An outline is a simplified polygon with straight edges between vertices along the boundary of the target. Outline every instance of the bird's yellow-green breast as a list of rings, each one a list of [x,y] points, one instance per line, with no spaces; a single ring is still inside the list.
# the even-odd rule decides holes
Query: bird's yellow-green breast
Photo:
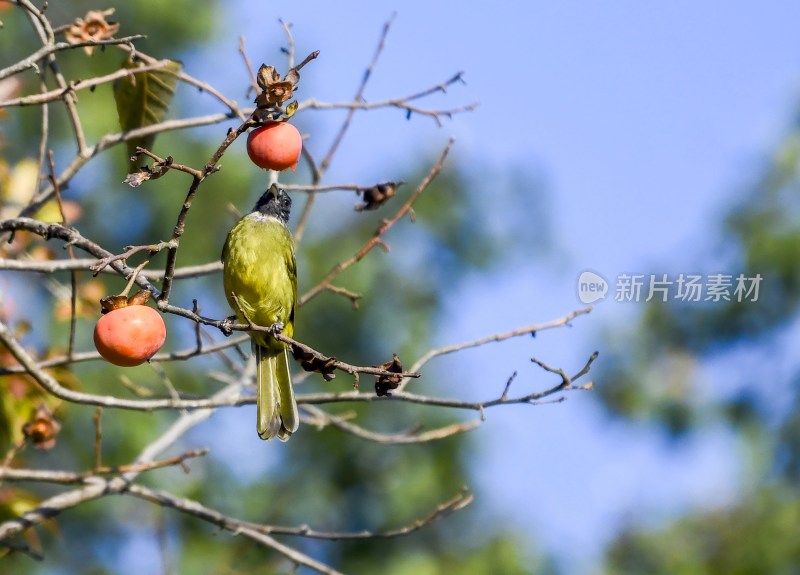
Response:
[[[293,323],[297,294],[297,275],[292,236],[287,227],[274,217],[255,212],[242,218],[229,233],[223,251],[224,272],[223,277],[224,287],[229,303],[242,321],[241,314],[230,293],[235,292],[242,308],[253,322],[262,326],[269,326],[279,321],[284,325],[283,333],[289,337],[293,336]],[[275,341],[263,334],[252,335],[263,346],[275,345]]]

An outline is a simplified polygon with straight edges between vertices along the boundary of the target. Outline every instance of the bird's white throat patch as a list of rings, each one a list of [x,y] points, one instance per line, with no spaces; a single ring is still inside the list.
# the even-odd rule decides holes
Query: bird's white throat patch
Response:
[[[258,211],[256,211],[248,214],[246,217],[260,223],[273,222],[281,225],[285,225],[276,216],[268,215]]]

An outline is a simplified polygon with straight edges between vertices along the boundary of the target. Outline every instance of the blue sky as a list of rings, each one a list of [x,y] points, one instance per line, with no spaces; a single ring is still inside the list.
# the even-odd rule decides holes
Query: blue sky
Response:
[[[610,279],[621,273],[693,272],[714,255],[709,230],[736,191],[746,186],[789,124],[800,89],[800,51],[795,40],[800,4],[789,2],[498,2],[452,8],[452,4],[408,0],[402,4],[343,1],[331,3],[264,5],[242,1],[229,5],[228,24],[202,56],[203,66],[227,70],[239,83],[238,34],[243,34],[254,62],[277,60],[276,46],[284,41],[277,17],[292,23],[300,54],[322,50],[313,72],[304,75],[299,96],[339,102],[351,98],[388,16],[397,11],[387,46],[365,95],[369,101],[409,94],[441,82],[463,69],[467,83],[433,101],[447,107],[480,100],[477,111],[458,116],[439,128],[423,117],[406,122],[400,112],[389,110],[359,116],[329,173],[328,181],[365,182],[401,177],[455,136],[454,159],[478,178],[521,167],[545,182],[550,216],[561,256],[547,264],[522,252],[518,271],[501,284],[476,276],[452,300],[437,340],[450,343],[555,318],[579,306],[574,281],[583,269],[595,269]],[[595,557],[624,520],[634,516],[657,522],[693,505],[720,505],[734,498],[741,485],[736,441],[722,429],[713,429],[676,447],[650,427],[621,424],[607,419],[588,394],[574,394],[562,405],[494,410],[479,433],[482,457],[476,468],[479,501],[493,518],[530,528],[536,545],[557,554],[577,572],[591,573]],[[646,305],[605,302],[571,328],[470,352],[458,368],[480,380],[470,392],[483,397],[494,394],[512,370],[520,370],[519,387],[553,382],[526,361],[531,354],[568,370],[579,368],[591,351],[604,349],[598,335],[604,325],[620,325]],[[329,144],[342,115],[311,112],[315,130],[306,145],[319,151]],[[199,60],[186,62],[189,71],[203,78]]]

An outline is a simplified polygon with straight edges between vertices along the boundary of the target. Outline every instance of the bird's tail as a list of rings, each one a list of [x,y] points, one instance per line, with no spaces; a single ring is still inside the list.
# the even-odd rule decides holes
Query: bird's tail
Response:
[[[268,440],[277,436],[281,441],[286,441],[297,430],[299,423],[299,416],[290,375],[289,365],[288,348],[283,346],[264,347],[253,341],[253,351],[256,361],[257,383],[257,430],[261,439]]]

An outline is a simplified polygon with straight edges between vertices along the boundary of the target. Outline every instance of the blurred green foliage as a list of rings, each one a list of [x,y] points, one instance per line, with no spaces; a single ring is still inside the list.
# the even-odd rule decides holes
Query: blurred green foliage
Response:
[[[800,520],[800,501],[795,493],[779,488],[766,488],[749,496],[739,505],[721,511],[692,515],[677,521],[666,529],[652,532],[631,531],[620,536],[609,551],[607,573],[618,575],[648,574],[653,575],[715,575],[720,574],[741,575],[784,574],[796,573],[800,558],[800,543],[793,535]]]
[[[658,424],[677,441],[720,423],[741,440],[744,471],[740,499],[726,508],[695,510],[661,527],[644,527],[633,521],[611,546],[605,572],[617,574],[797,574],[800,554],[795,533],[800,505],[800,392],[797,362],[777,350],[786,349],[785,333],[797,321],[800,293],[800,115],[754,182],[733,195],[718,221],[710,223],[705,252],[699,247],[697,266],[708,273],[732,273],[763,277],[757,302],[682,303],[648,304],[642,315],[623,330],[608,332],[609,349],[598,378],[615,384],[597,387],[607,409],[617,416]],[[754,362],[752,358],[737,359],[735,350],[750,350],[775,366]],[[774,381],[768,374],[781,365],[786,380]],[[728,357],[729,363],[718,370],[701,369],[707,364],[721,366]]]

